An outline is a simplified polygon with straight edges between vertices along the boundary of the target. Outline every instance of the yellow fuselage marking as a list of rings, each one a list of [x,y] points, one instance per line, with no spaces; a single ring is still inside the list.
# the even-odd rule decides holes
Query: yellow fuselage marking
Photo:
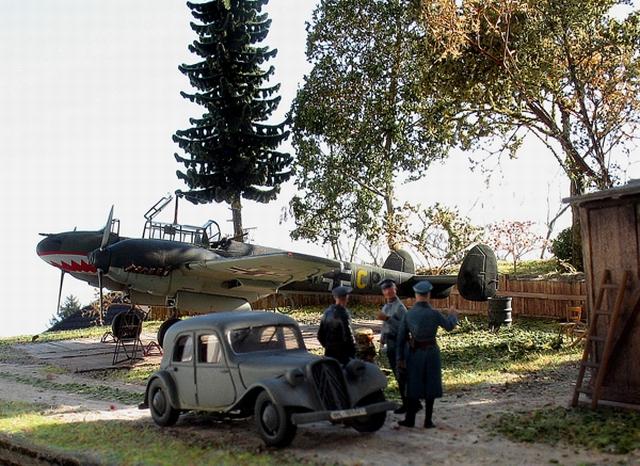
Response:
[[[362,280],[366,277],[368,273],[367,271],[363,269],[358,269],[356,275],[356,287],[360,289],[362,289],[366,287],[366,283]]]

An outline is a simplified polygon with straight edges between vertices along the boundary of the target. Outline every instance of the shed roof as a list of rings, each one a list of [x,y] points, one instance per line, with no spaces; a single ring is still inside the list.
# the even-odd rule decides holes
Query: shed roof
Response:
[[[623,197],[636,196],[640,196],[640,179],[632,179],[624,185],[591,193],[570,197],[563,199],[563,202],[578,205],[593,201],[609,199],[618,199]]]

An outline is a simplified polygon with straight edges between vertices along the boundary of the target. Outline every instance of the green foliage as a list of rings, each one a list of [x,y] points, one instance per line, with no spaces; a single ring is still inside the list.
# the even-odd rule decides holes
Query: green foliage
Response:
[[[288,168],[292,159],[291,155],[275,150],[288,136],[287,121],[273,125],[265,123],[280,102],[279,85],[262,86],[274,72],[273,65],[266,70],[261,66],[276,55],[277,50],[256,46],[267,37],[271,21],[261,10],[268,0],[251,1],[239,0],[214,0],[204,3],[187,3],[197,23],[190,23],[198,38],[188,48],[203,60],[192,65],[180,65],[179,70],[189,77],[190,83],[198,91],[193,94],[181,93],[184,98],[205,107],[205,112],[200,119],[190,119],[191,128],[177,131],[172,139],[188,154],[188,158],[175,155],[177,161],[185,165],[186,171],[178,171],[176,175],[192,189],[182,194],[192,203],[227,202],[239,209],[240,197],[266,203],[276,198],[281,184],[291,176]],[[238,225],[233,226],[242,228],[238,210]]]
[[[559,233],[555,240],[552,241],[551,250],[555,257],[560,260],[569,263],[578,270],[582,270],[582,249],[573,247],[574,236],[572,227],[568,227]],[[579,253],[579,257],[574,257],[573,252],[574,250]]]
[[[562,442],[572,445],[596,449],[604,452],[622,454],[640,449],[640,413],[629,411],[620,411],[602,408],[596,411],[581,407],[574,409],[568,409],[561,407],[548,407],[530,412],[507,413],[503,414],[491,425],[494,430],[514,440],[523,442],[556,444]]]
[[[432,160],[443,157],[439,144],[434,144],[441,133],[426,130],[416,122],[422,105],[432,105],[418,99],[416,51],[422,46],[420,31],[416,28],[411,0],[394,0],[382,2],[366,0],[320,1],[308,26],[307,57],[313,66],[293,104],[293,144],[298,154],[294,169],[299,193],[291,203],[291,210],[296,223],[292,236],[330,244],[336,253],[338,238],[347,236],[356,241],[361,239],[372,240],[383,230],[389,246],[394,249],[399,240],[393,220],[395,212],[394,184],[401,174],[412,176],[423,172]]]
[[[498,261],[498,272],[501,274],[509,274],[512,276],[539,276],[559,273],[558,263],[556,259],[535,259],[531,260],[526,260],[518,262],[517,273],[513,274],[513,263],[510,261]]]
[[[571,261],[572,238],[572,228],[568,227],[560,232],[556,238],[552,243],[551,249],[554,256],[560,260],[567,261]]]
[[[446,0],[421,1],[420,20],[427,34],[421,56],[424,61],[421,91],[440,103],[423,115],[423,121],[436,129],[450,134],[461,148],[467,150],[483,148],[493,152],[516,154],[526,134],[533,134],[546,146],[580,191],[587,184],[602,188],[610,187],[618,178],[621,158],[616,159],[614,154],[625,154],[633,144],[634,132],[640,123],[640,17],[637,10],[622,20],[610,13],[613,8],[629,3],[623,0],[519,0],[507,2],[496,0],[465,0],[461,2]]]
[[[77,298],[73,295],[68,295],[65,299],[62,305],[55,315],[50,319],[49,326],[51,327],[80,310],[81,306]]]
[[[482,228],[472,225],[469,218],[461,215],[458,209],[445,207],[439,203],[424,209],[419,206],[413,206],[407,203],[404,207],[401,216],[395,223],[402,226],[400,235],[406,243],[410,244],[414,249],[425,261],[427,273],[434,274],[440,274],[450,272],[454,266],[462,261],[468,248],[483,239],[484,233]]]

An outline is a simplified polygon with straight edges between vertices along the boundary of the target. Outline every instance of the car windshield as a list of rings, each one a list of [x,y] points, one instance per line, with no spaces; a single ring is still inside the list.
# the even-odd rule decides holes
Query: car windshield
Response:
[[[266,351],[287,351],[305,349],[301,334],[298,328],[292,325],[266,325],[268,326],[251,327],[232,330],[229,335],[232,349],[236,353],[244,353]]]

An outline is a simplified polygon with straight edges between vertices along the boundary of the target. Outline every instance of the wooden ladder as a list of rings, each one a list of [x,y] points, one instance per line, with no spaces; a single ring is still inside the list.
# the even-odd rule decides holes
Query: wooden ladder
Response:
[[[572,401],[572,407],[577,406],[581,392],[591,396],[591,408],[596,410],[604,379],[607,372],[614,344],[614,337],[618,324],[624,299],[625,292],[630,275],[630,271],[625,271],[620,285],[611,283],[611,271],[607,269],[604,272],[591,320]],[[598,321],[600,316],[608,316],[609,320],[606,336],[598,336]],[[617,290],[613,309],[605,309],[605,292]],[[583,386],[585,373],[587,368],[592,369],[591,381],[594,381],[591,388]],[[596,346],[599,341],[604,345],[600,361],[597,360],[598,351]]]

